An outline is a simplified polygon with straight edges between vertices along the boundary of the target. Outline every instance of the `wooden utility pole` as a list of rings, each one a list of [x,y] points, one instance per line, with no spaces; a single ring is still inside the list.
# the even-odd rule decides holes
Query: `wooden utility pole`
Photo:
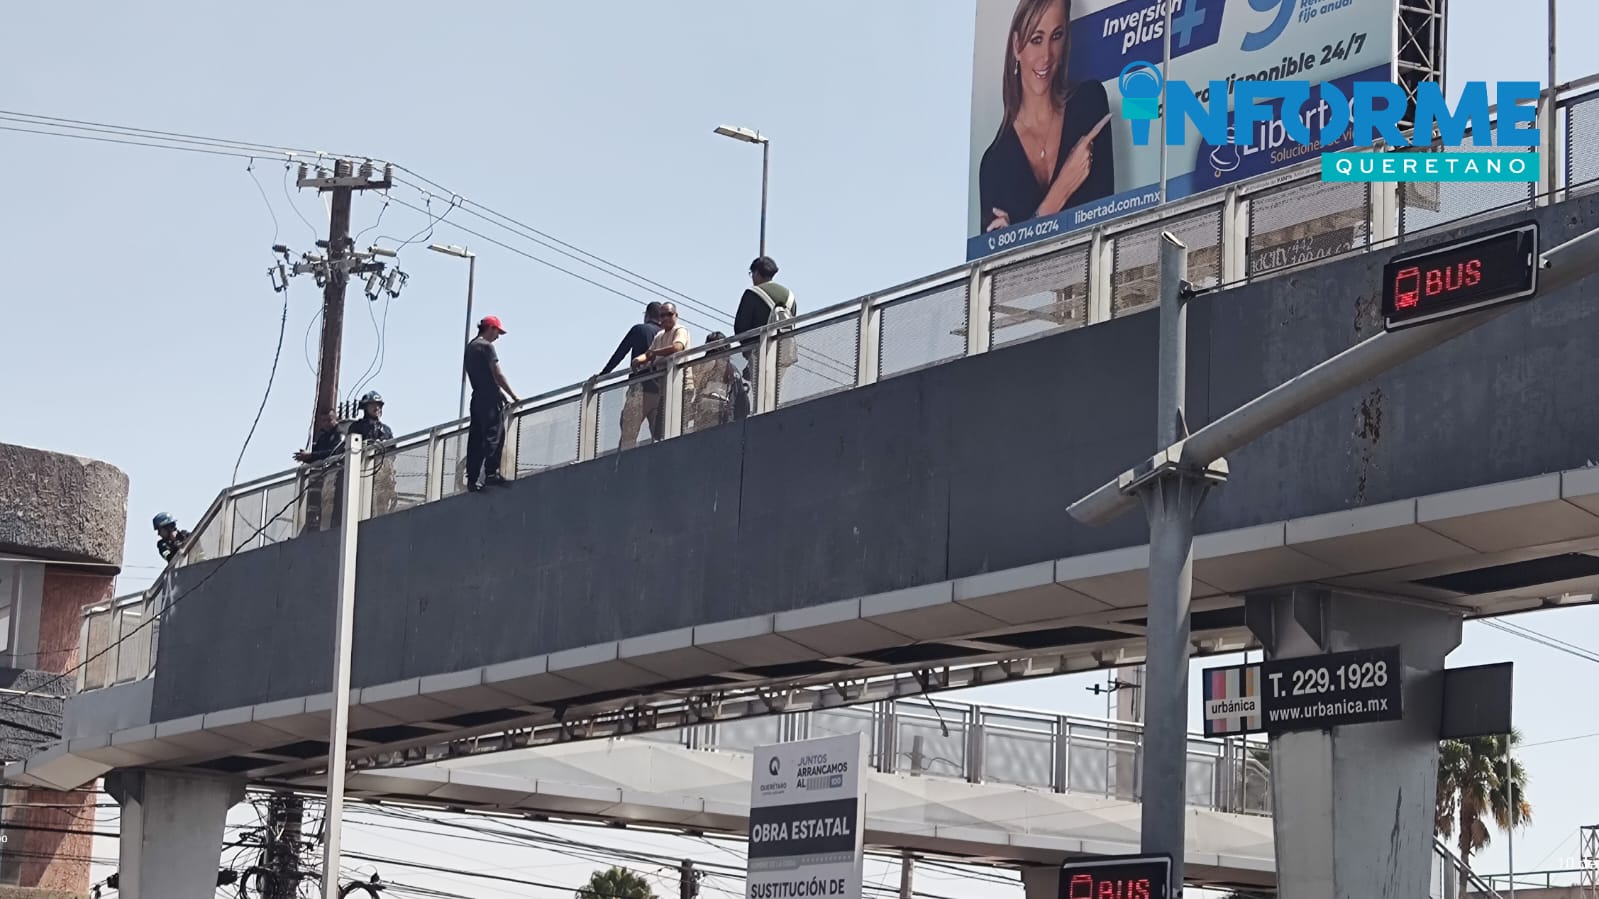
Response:
[[[329,236],[324,243],[327,255],[323,287],[323,313],[317,385],[312,431],[314,436],[315,421],[325,414],[336,411],[343,331],[345,294],[352,268],[363,261],[353,255],[353,244],[349,235],[353,195],[355,191],[389,189],[392,183],[391,173],[386,167],[381,180],[372,180],[371,162],[362,163],[358,172],[350,160],[335,160],[332,177],[319,170],[314,177],[308,177],[303,164],[296,185],[331,193]]]
[[[288,793],[275,793],[269,799],[267,811],[265,865],[269,872],[263,899],[294,899],[299,895],[300,857],[302,838],[303,803],[299,797]]]

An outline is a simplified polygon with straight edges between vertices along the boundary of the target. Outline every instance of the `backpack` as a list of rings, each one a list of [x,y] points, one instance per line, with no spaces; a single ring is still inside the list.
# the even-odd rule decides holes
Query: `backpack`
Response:
[[[785,321],[794,318],[795,301],[792,291],[784,304],[778,305],[765,289],[763,285],[757,285],[752,288],[768,306],[770,311],[769,322]],[[777,349],[777,363],[780,369],[786,368],[796,363],[798,358],[798,346],[795,340],[778,340]],[[774,330],[774,338],[789,331],[789,327],[781,327]]]

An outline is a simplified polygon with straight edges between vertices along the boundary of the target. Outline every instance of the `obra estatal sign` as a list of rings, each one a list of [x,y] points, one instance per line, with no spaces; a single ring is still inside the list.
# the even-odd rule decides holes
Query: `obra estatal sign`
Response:
[[[858,734],[758,747],[754,751],[748,851],[747,899],[789,899],[795,897],[830,899],[859,899],[861,892],[865,798],[865,745]]]

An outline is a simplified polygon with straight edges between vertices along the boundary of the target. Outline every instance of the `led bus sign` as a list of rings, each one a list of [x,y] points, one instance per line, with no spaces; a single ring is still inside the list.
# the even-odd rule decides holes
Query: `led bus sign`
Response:
[[[1391,260],[1384,268],[1383,311],[1388,331],[1531,296],[1536,290],[1538,231],[1536,223],[1521,226]]]
[[[1140,856],[1111,856],[1063,864],[1058,899],[1171,899],[1170,882],[1171,859],[1164,855],[1144,855]]]

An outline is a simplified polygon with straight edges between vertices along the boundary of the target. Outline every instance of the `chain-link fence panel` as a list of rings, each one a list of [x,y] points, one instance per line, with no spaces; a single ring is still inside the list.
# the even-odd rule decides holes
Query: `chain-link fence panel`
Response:
[[[1312,180],[1294,183],[1252,196],[1248,204],[1247,274],[1251,278],[1272,271],[1317,261],[1369,246],[1371,238],[1371,196],[1368,184],[1357,182],[1324,182]]]
[[[463,429],[438,437],[440,470],[436,475],[440,482],[440,497],[443,498],[466,492],[467,487],[465,457],[469,432]]]
[[[1085,244],[995,271],[992,276],[990,290],[990,326],[991,348],[1026,338],[1082,326],[1086,323],[1089,282],[1089,249]]]
[[[963,356],[967,345],[968,315],[968,281],[964,281],[893,301],[880,307],[878,377],[884,378]]]
[[[578,460],[580,440],[581,397],[574,397],[557,404],[528,410],[520,413],[512,420],[516,439],[516,453],[515,476],[519,478],[574,463]]]
[[[713,747],[718,751],[735,752],[752,752],[756,746],[773,744],[779,742],[781,721],[778,717],[765,717],[723,722],[716,724]]]
[[[223,557],[231,547],[223,547],[223,538],[224,510],[201,525],[187,540],[182,551],[180,565],[187,565]]]
[[[295,535],[298,514],[299,496],[302,486],[299,477],[270,487],[265,493],[264,513],[268,520],[262,532],[263,546],[290,540]]]
[[[1150,307],[1158,301],[1159,281],[1159,236],[1164,230],[1173,233],[1188,249],[1187,280],[1197,289],[1206,289],[1220,284],[1223,242],[1221,209],[1217,208],[1198,212],[1117,235],[1113,239],[1113,261],[1111,279],[1111,315],[1117,317]]]
[[[1565,160],[1565,181],[1568,189],[1577,192],[1594,189],[1599,179],[1599,94],[1590,94],[1566,105]]]
[[[983,719],[983,763],[982,780],[987,782],[1005,783],[1050,790],[1054,780],[1054,753],[1056,744],[1053,721],[985,713]]]
[[[966,727],[964,721],[947,721],[947,735],[938,720],[906,715],[902,712],[896,718],[896,739],[897,757],[894,770],[908,774],[914,773],[964,779],[966,775]]]
[[[424,439],[412,445],[384,450],[375,457],[372,463],[372,479],[369,490],[370,516],[377,517],[426,503],[428,483],[429,443]]]
[[[1536,188],[1536,182],[1494,181],[1436,181],[1432,182],[1407,182],[1400,185],[1400,234],[1407,235],[1492,211],[1520,207],[1531,208]],[[1490,145],[1478,146],[1468,134],[1464,145],[1449,148],[1450,154],[1507,153],[1507,147]],[[1537,168],[1532,158],[1534,148],[1526,148],[1528,170],[1535,175]]]
[[[744,378],[745,359],[742,350],[724,350],[684,365],[683,397],[681,407],[681,433],[685,434],[710,429],[734,420],[736,407],[742,395],[748,404],[748,385]]]
[[[594,456],[630,449],[662,439],[664,435],[664,372],[657,372],[646,376],[638,376],[601,389],[597,394],[597,426],[595,430]]]
[[[265,516],[264,505],[268,490],[262,489],[235,496],[232,501],[232,529],[229,554],[247,551],[258,548],[263,545],[259,533]]]
[[[88,617],[82,657],[84,689],[97,689],[108,685],[111,674],[111,652],[106,652],[112,641],[114,615],[110,610]]]
[[[1185,797],[1187,805],[1205,808],[1214,808],[1217,803],[1219,758],[1214,756],[1200,756],[1191,753],[1187,756],[1185,783]]]
[[[777,364],[776,404],[780,407],[853,387],[856,383],[859,346],[859,321],[856,315],[847,315],[825,323],[804,325],[777,337],[775,350],[778,355]]]
[[[116,660],[114,683],[124,683],[140,678],[148,670],[149,656],[148,629],[142,627],[146,619],[144,605],[134,602],[118,609],[116,638],[120,643],[114,653]]]

